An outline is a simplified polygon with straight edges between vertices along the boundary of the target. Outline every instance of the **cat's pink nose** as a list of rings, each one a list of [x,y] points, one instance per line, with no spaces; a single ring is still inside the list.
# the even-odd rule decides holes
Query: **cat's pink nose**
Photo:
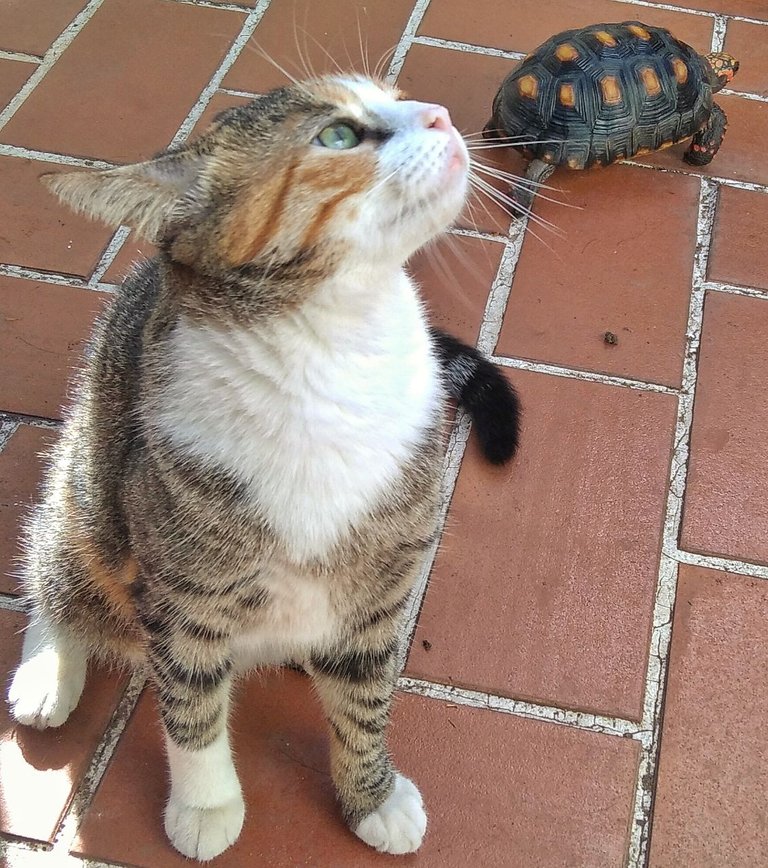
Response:
[[[450,131],[453,125],[448,110],[442,106],[436,105],[430,105],[421,112],[420,119],[425,128],[446,131]]]

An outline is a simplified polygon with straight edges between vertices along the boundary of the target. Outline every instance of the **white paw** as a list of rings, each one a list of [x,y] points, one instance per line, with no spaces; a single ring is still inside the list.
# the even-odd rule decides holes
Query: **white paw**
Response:
[[[202,861],[207,861],[217,856],[236,841],[242,828],[244,817],[244,803],[242,797],[238,797],[218,807],[200,808],[187,805],[172,797],[166,808],[165,817],[165,830],[173,846],[185,856]]]
[[[419,847],[426,831],[427,819],[421,796],[417,788],[409,779],[398,773],[396,776],[394,790],[381,806],[362,821],[355,830],[355,834],[368,844],[379,851],[394,854],[403,854],[416,851]]]
[[[84,685],[86,670],[86,659],[67,661],[63,660],[60,652],[53,648],[45,648],[21,663],[14,676],[9,689],[8,698],[13,718],[19,723],[40,729],[62,726],[79,701]]]

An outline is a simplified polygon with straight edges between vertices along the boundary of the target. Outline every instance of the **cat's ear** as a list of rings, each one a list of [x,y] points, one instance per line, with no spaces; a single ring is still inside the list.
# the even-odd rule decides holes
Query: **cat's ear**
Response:
[[[194,187],[202,166],[203,158],[199,153],[184,151],[161,155],[149,161],[93,172],[47,173],[40,180],[65,203],[75,210],[113,226],[128,225],[149,241],[157,242],[173,216],[182,216],[179,212],[181,205],[192,205]]]

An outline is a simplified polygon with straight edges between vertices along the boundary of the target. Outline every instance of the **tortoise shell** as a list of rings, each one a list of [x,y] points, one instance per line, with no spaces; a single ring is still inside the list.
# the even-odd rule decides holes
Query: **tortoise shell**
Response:
[[[612,162],[666,147],[694,135],[707,121],[713,108],[712,72],[706,59],[666,30],[633,21],[616,24],[601,24],[558,34],[541,45],[505,79],[493,102],[493,114],[487,129],[522,140],[510,144],[547,163],[579,169]]]

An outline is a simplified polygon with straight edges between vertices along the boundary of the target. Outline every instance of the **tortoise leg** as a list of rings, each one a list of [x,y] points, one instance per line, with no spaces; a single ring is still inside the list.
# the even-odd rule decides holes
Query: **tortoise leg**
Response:
[[[529,163],[524,177],[529,183],[522,182],[513,186],[511,194],[516,204],[511,209],[516,216],[522,216],[530,212],[533,200],[537,190],[536,184],[544,184],[554,171],[556,166],[538,159],[534,159]]]
[[[727,119],[725,112],[716,104],[714,103],[708,123],[694,135],[691,145],[684,155],[684,160],[689,164],[696,166],[703,166],[709,164],[717,152],[721,145],[726,131]]]

